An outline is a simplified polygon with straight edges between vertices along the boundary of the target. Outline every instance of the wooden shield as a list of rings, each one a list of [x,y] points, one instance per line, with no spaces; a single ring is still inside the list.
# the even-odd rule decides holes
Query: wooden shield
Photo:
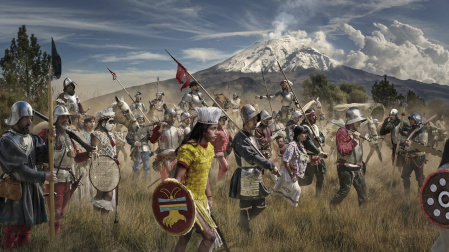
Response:
[[[153,193],[152,204],[153,215],[160,227],[166,232],[175,236],[179,236],[187,234],[193,228],[195,221],[195,216],[196,210],[192,195],[189,190],[175,179],[171,179],[169,178],[159,184],[155,189]]]
[[[449,228],[449,170],[441,170],[429,175],[424,182],[420,194],[420,198],[421,208],[426,218],[433,223],[443,228]]]
[[[96,189],[102,192],[108,192],[114,190],[118,186],[120,179],[120,171],[118,166],[114,159],[108,156],[104,155],[100,155],[100,156],[92,161],[89,171],[89,177],[92,184]]]

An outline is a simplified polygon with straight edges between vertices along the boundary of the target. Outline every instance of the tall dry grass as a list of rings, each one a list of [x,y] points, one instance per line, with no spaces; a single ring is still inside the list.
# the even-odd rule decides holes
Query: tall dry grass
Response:
[[[248,236],[237,228],[239,210],[237,201],[228,197],[229,181],[236,166],[233,156],[229,159],[231,168],[226,177],[225,181],[213,183],[213,212],[232,251],[412,251],[429,251],[438,234],[437,227],[427,221],[421,212],[417,190],[417,184],[412,174],[412,189],[409,197],[404,195],[399,171],[394,171],[392,188],[390,185],[392,171],[390,158],[390,150],[384,147],[383,152],[385,161],[381,162],[373,155],[368,166],[366,180],[369,202],[366,208],[359,209],[355,190],[351,189],[350,195],[334,210],[329,209],[329,202],[339,187],[335,164],[328,160],[323,193],[319,198],[315,198],[315,183],[307,187],[303,187],[299,205],[296,209],[281,198],[267,197],[267,209],[251,223],[252,237]],[[122,164],[122,178],[119,190],[119,223],[114,225],[114,213],[102,216],[92,208],[89,202],[71,201],[66,209],[61,232],[51,244],[48,239],[48,225],[40,225],[33,228],[30,246],[22,251],[173,251],[177,238],[166,234],[159,228],[153,218],[150,204],[152,191],[155,187],[148,188],[149,184],[160,176],[152,170],[149,179],[132,175],[130,162]],[[425,166],[425,176],[437,169],[439,158],[428,156],[429,161]],[[196,242],[193,236],[187,250],[193,252],[196,248]],[[273,185],[267,173],[264,180],[270,189]]]

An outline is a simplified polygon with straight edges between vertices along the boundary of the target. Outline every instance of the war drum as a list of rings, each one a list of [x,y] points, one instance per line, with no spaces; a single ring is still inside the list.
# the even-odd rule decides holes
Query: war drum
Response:
[[[433,223],[443,228],[449,228],[449,170],[442,169],[428,176],[425,181],[421,189],[420,196],[421,208],[426,218]]]
[[[108,192],[114,190],[118,186],[120,179],[120,170],[118,165],[113,158],[105,155],[101,155],[94,159],[91,164],[89,171],[89,177],[92,184],[96,189],[102,192]]]
[[[192,228],[194,226],[196,209],[193,197],[189,190],[175,179],[169,178],[159,184],[153,192],[152,203],[153,216],[160,227],[166,232],[175,236],[179,236],[187,234]]]

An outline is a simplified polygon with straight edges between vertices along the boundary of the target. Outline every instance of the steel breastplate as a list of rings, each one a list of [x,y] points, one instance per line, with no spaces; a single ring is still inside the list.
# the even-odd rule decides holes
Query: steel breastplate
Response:
[[[179,145],[179,141],[178,130],[176,127],[172,126],[170,128],[166,128],[161,132],[161,136],[159,140],[159,147],[160,151],[169,150],[175,150]]]
[[[75,94],[71,96],[67,94],[64,94],[64,98],[65,98],[67,102],[66,101],[66,106],[69,111],[78,112],[79,108],[78,107],[78,103],[79,99],[77,95]]]
[[[340,160],[344,160],[350,163],[355,164],[361,163],[363,159],[363,150],[362,146],[359,141],[357,141],[357,145],[353,150],[352,152],[345,156],[340,155],[339,151],[338,153],[337,151],[337,159]],[[350,135],[351,139],[353,139],[353,137],[354,136]]]
[[[10,134],[6,135],[7,137],[11,139],[13,143],[21,149],[27,155],[25,156],[29,156],[33,148],[33,143],[31,135],[27,134],[28,135],[22,135],[12,131],[13,130],[10,130]]]
[[[243,158],[241,158],[241,166],[244,167],[256,167],[255,165],[251,164],[248,162]],[[252,135],[249,137],[251,141],[254,145],[255,146],[260,149],[260,148],[255,137]],[[246,140],[248,139],[247,137]]]
[[[199,94],[195,94],[191,93],[192,99],[191,103],[189,104],[190,108],[191,109],[195,109],[197,107],[202,107],[202,99],[201,99]]]
[[[291,106],[293,100],[293,96],[290,92],[286,91],[284,91],[280,94],[282,95],[282,100],[281,102],[282,106]]]

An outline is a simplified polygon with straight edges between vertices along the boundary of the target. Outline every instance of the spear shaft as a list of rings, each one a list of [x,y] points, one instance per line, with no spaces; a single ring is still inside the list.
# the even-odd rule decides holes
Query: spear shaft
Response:
[[[300,103],[297,97],[290,84],[289,85],[289,81],[278,60],[276,60],[279,67],[281,71],[284,76],[285,80],[287,81],[287,85],[290,89],[294,97],[295,101],[295,102],[299,107],[304,116],[307,123],[310,128],[313,135],[315,139],[318,139],[318,137],[313,129],[311,124]],[[320,141],[317,141],[318,144],[322,152],[324,152],[323,148]]]
[[[221,109],[223,113],[227,116],[239,131],[241,133],[245,136],[247,136],[246,135],[241,128],[237,126],[237,125],[234,121],[227,113],[215,100],[209,93],[195,77],[186,70],[188,69],[184,69],[187,74],[196,82],[197,82],[199,86],[203,89],[206,94],[217,106],[217,107]],[[258,154],[264,158],[266,157],[261,153],[261,152],[249,138],[247,137],[249,141],[248,140],[249,143]],[[180,63],[166,50],[165,50],[172,58],[175,62]]]
[[[265,80],[263,70],[261,66],[261,71],[262,75],[266,90],[267,94],[267,98],[270,106],[271,112],[271,114],[273,114],[273,110],[271,102],[271,96],[269,94],[266,81]]]
[[[48,107],[49,115],[48,126],[49,132],[48,137],[49,169],[52,174],[54,170],[54,161],[53,157],[54,151],[53,126],[53,112],[52,89],[52,79],[53,77],[51,64],[49,64],[49,73],[50,75],[48,87]],[[54,186],[54,182],[50,180],[49,185],[49,190],[50,192],[49,197],[49,201],[50,205],[49,209],[50,221],[49,219],[50,231],[50,240],[54,242],[55,234],[55,217]]]

